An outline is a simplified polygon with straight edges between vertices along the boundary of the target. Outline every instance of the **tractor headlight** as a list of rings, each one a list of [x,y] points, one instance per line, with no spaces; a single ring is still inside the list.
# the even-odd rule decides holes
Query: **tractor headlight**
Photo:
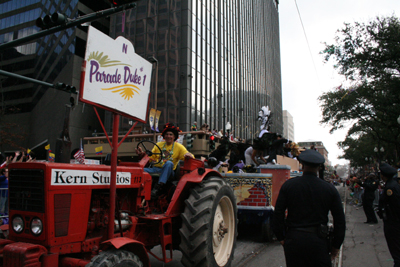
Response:
[[[41,234],[43,229],[43,225],[42,221],[38,218],[33,218],[32,222],[31,223],[31,230],[34,235],[39,235]]]
[[[13,230],[17,233],[21,233],[24,229],[24,222],[22,218],[23,217],[17,216],[15,216],[12,221],[12,226]]]

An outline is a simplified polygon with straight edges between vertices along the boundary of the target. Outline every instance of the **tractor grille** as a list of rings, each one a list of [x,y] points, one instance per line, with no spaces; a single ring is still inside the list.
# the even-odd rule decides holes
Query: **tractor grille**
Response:
[[[54,210],[55,232],[55,237],[67,236],[68,234],[69,223],[69,219],[71,204],[71,194],[57,194],[55,195],[54,196]]]
[[[44,202],[44,174],[43,170],[37,169],[10,169],[9,190],[9,204],[10,210],[14,210],[36,212],[44,212],[45,207]]]

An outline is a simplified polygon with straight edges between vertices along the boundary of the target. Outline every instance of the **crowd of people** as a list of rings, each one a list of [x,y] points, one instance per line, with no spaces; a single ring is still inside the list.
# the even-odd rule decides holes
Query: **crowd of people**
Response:
[[[9,171],[8,166],[10,163],[21,162],[27,162],[34,161],[33,152],[27,153],[24,151],[16,151],[14,155],[6,156],[1,165],[0,170],[0,224],[8,224],[8,191],[9,175],[8,177]]]
[[[383,222],[384,226],[383,230],[388,247],[394,261],[394,266],[400,266],[400,187],[398,173],[397,169],[390,165],[382,161],[379,165],[379,175],[375,172],[364,174],[351,174],[349,178],[343,181],[343,186],[346,186],[350,192],[352,198],[350,203],[358,207],[362,206],[366,219],[365,224],[378,224],[378,216]]]
[[[232,142],[244,142],[245,140],[241,138],[237,137],[235,137],[235,132],[234,130],[230,131],[225,131],[225,133],[223,129],[218,130],[214,128],[212,131],[209,125],[210,124],[205,123],[200,126],[202,127],[198,127],[197,124],[197,122],[195,121],[191,126],[191,131],[202,131],[208,134],[211,134],[215,136],[216,137],[221,138],[225,137],[229,139]]]

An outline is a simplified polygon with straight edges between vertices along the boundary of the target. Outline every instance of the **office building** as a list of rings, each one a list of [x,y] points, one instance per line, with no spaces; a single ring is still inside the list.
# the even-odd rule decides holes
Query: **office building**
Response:
[[[283,136],[287,139],[292,140],[290,141],[295,141],[294,132],[294,126],[293,117],[287,110],[283,110]]]
[[[146,58],[155,57],[154,71],[158,64],[158,76],[153,75],[153,81],[157,80],[152,89],[157,85],[157,98],[151,97],[150,106],[161,110],[160,124],[175,122],[184,130],[189,130],[191,123],[195,121],[200,125],[208,123],[211,129],[223,129],[225,124],[229,121],[237,137],[250,138],[259,130],[259,124],[256,120],[261,106],[268,105],[273,113],[273,123],[270,131],[283,132],[282,115],[282,104],[278,12],[278,0],[230,1],[218,1],[212,0],[198,1],[190,0],[180,1],[137,1],[138,7],[111,19],[111,36],[123,35],[133,43],[137,53]]]
[[[322,155],[324,156],[325,160],[325,164],[326,166],[330,165],[330,160],[329,162],[328,155],[329,153],[323,143],[324,142],[311,140],[307,140],[305,141],[296,143],[298,144],[300,148],[304,148],[309,149],[313,147]]]
[[[282,133],[283,129],[278,4],[277,0],[232,1],[198,0],[149,0],[137,2],[137,8],[91,23],[97,28],[114,38],[121,35],[133,42],[137,54],[145,58],[154,57],[150,107],[161,110],[160,125],[169,122],[176,122],[182,130],[189,130],[191,123],[196,120],[199,126],[207,122],[211,128],[223,129],[229,121],[237,137],[252,138],[259,131],[258,112],[262,106],[268,105],[274,114],[271,131]],[[65,123],[63,119],[69,117],[68,129],[73,148],[78,147],[80,138],[91,135],[93,131],[102,132],[92,107],[78,103],[68,113],[69,94],[18,80],[1,77],[2,99],[2,110],[7,122],[14,121],[20,122],[21,130],[28,135],[21,143],[21,147],[30,147],[47,138],[52,145],[63,131]],[[80,67],[84,53],[87,27],[81,26],[45,37],[1,53],[0,69],[49,82],[65,82],[79,87]],[[106,1],[74,0],[67,1],[21,0],[0,0],[1,13],[0,42],[6,42],[40,30],[35,26],[36,18],[55,12],[61,12],[72,18],[109,7]],[[129,120],[122,118],[120,129],[122,133],[130,128]],[[101,110],[100,115],[104,120],[108,132],[112,126],[109,114],[104,119]]]
[[[4,152],[32,148],[46,140],[51,146],[51,151],[55,151],[56,141],[63,135],[70,135],[64,138],[72,140],[72,149],[79,146],[79,140],[84,136],[91,135],[94,129],[101,129],[92,107],[80,105],[74,100],[74,106],[70,108],[70,98],[76,96],[65,92],[20,79],[0,75],[1,100],[1,109],[0,124],[5,133],[1,136],[0,151]],[[82,61],[85,53],[87,27],[79,26],[62,31],[9,48],[0,49],[0,69],[5,71],[53,84],[59,82],[79,87]],[[82,15],[111,7],[104,1],[77,0],[61,1],[53,0],[49,1],[41,0],[0,0],[0,43],[5,43],[37,33],[41,30],[36,24],[36,19],[57,12],[62,13],[72,19]],[[91,24],[105,33],[109,33],[109,19],[99,19]]]

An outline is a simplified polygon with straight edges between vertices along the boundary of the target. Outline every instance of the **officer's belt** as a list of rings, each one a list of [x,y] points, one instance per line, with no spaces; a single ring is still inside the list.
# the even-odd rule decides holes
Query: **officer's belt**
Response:
[[[318,226],[314,226],[310,227],[297,227],[289,228],[290,231],[299,231],[311,233],[318,233]]]

